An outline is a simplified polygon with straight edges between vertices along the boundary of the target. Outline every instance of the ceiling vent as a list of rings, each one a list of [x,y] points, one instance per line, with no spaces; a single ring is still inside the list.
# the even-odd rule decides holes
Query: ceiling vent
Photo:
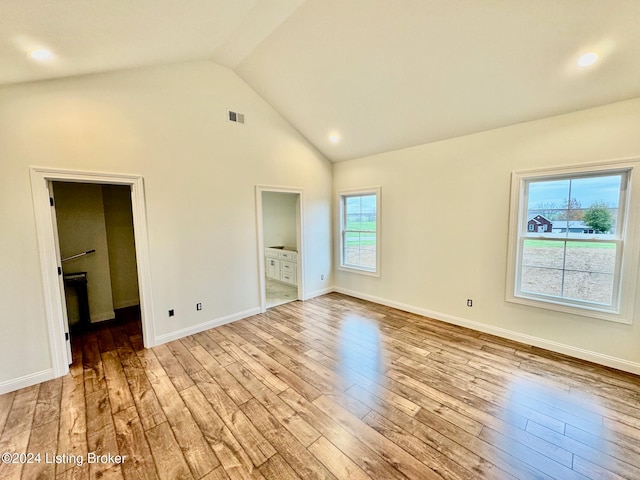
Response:
[[[228,113],[228,117],[229,121],[244,124],[245,122],[245,118],[244,114],[229,110]]]

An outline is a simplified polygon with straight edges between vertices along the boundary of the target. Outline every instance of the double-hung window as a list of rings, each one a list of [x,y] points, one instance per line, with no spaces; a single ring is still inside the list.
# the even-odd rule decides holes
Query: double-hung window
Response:
[[[367,189],[339,192],[340,216],[340,269],[379,276],[380,250],[380,221],[379,217],[380,207],[380,187]]]
[[[613,164],[607,167],[599,166],[517,173],[512,176],[512,189],[507,300],[515,302],[616,321],[629,323],[632,294],[635,283],[636,255],[632,237],[631,219],[629,213],[632,164]]]

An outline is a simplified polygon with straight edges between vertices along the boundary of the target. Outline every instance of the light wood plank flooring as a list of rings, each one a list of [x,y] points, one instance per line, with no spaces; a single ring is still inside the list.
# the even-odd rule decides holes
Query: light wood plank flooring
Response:
[[[142,349],[139,322],[129,322],[82,335],[74,343],[74,363],[68,376],[0,396],[0,452],[41,453],[41,463],[0,464],[0,478],[51,479],[316,479],[640,479],[640,377],[337,294],[331,294],[310,301],[285,304],[259,315],[148,350]],[[102,462],[88,463],[89,455],[110,455]]]

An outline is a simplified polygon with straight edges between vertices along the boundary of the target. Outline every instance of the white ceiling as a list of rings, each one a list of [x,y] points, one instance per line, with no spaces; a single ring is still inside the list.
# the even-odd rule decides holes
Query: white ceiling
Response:
[[[388,151],[640,96],[640,0],[625,0],[169,0],[1,0],[0,5],[0,83],[6,84],[195,59],[208,59],[231,68],[286,117],[310,141],[329,158],[335,161]],[[602,60],[588,70],[576,66],[577,56],[587,51],[598,51]],[[53,60],[38,64],[28,57],[29,50],[44,46],[56,52]],[[330,133],[338,132],[342,140],[335,145],[328,141]]]

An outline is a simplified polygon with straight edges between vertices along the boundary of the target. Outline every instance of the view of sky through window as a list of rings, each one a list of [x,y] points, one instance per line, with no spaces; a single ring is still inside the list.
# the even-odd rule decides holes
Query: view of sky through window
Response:
[[[582,208],[588,208],[595,203],[604,203],[613,208],[618,208],[621,179],[620,174],[610,176],[590,177],[545,181],[533,181],[529,182],[528,204],[529,210],[533,210],[542,204],[554,204],[561,209],[570,197],[578,200]]]
[[[622,181],[622,175],[618,174],[543,180],[532,180],[528,183],[527,220],[527,230],[530,235],[551,234],[564,234],[569,237],[577,233],[613,235],[616,231]],[[591,227],[589,219],[599,213],[591,211],[595,209],[606,210],[611,220],[609,227],[603,230]],[[534,225],[530,219],[534,219],[539,225]],[[544,226],[545,220],[552,222]],[[537,215],[544,218],[537,220]]]

